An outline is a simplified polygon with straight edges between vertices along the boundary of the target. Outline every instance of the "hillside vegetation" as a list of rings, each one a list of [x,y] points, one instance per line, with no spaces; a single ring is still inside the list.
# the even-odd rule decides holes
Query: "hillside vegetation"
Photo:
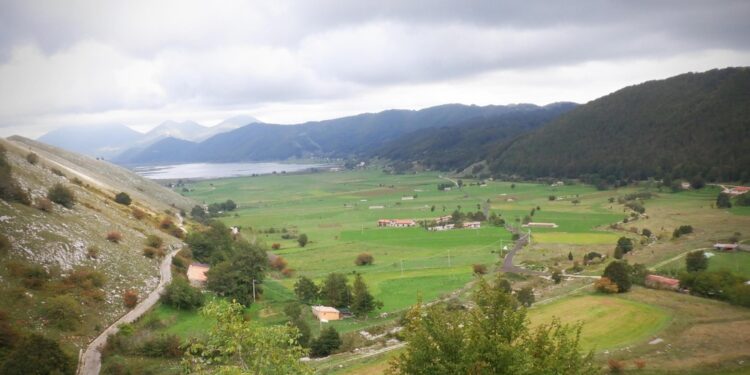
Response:
[[[456,125],[445,126],[425,131],[416,131],[405,135],[374,151],[372,156],[385,158],[393,161],[416,162],[433,169],[442,170],[462,169],[485,158],[491,150],[499,145],[504,145],[517,137],[541,126],[575,107],[574,103],[556,103],[541,107],[526,105],[519,106],[518,110],[489,117],[474,118]]]
[[[0,335],[12,334],[20,340],[31,333],[41,334],[59,343],[74,365],[79,350],[126,311],[123,298],[127,291],[142,297],[154,289],[158,281],[158,265],[160,256],[181,245],[181,241],[173,236],[182,234],[159,229],[164,219],[178,221],[172,215],[192,201],[118,167],[18,137],[0,141],[3,150],[3,164],[10,168],[12,181],[29,196],[27,202],[0,198],[0,280],[0,327],[7,323],[10,331],[4,330]],[[0,373],[5,352],[11,354],[22,341],[0,340]],[[161,239],[150,258],[143,254],[149,244],[148,237]],[[130,199],[114,201],[117,194]]]
[[[731,68],[701,73],[688,73],[664,80],[648,82],[625,88],[574,109],[541,129],[521,137],[508,146],[498,144],[488,160],[495,174],[517,174],[529,177],[549,176],[576,177],[587,174],[618,178],[674,177],[691,178],[699,176],[709,180],[733,181],[750,179],[750,97],[750,68]]]

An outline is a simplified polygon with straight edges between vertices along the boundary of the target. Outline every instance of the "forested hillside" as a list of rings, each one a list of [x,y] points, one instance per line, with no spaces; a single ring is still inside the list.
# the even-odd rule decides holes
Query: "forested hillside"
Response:
[[[750,180],[750,68],[730,68],[702,73],[688,73],[664,80],[648,82],[626,88],[578,107],[536,131],[520,137],[509,145],[496,145],[488,160],[495,174],[517,174],[529,177],[547,176],[574,177],[590,174],[616,178],[676,177],[689,178],[700,176],[709,180]]]
[[[395,161],[418,162],[433,169],[442,170],[462,169],[486,157],[493,148],[506,144],[520,135],[537,128],[575,107],[575,103],[556,103],[541,107],[530,105],[519,106],[519,110],[490,117],[474,118],[453,126],[447,126],[427,131],[420,130],[405,135],[374,151],[372,156],[385,158]]]
[[[293,125],[252,124],[230,132],[220,134],[200,143],[178,142],[171,140],[164,140],[142,150],[134,150],[116,158],[117,162],[128,164],[139,164],[177,162],[221,162],[275,160],[305,157],[335,157],[368,156],[378,149],[412,132],[428,128],[437,128],[461,124],[469,120],[477,121],[510,113],[526,113],[529,107],[539,107],[528,105],[492,106],[471,106],[456,104],[449,104],[416,111],[408,110],[390,110],[377,113],[370,113],[330,120]]]

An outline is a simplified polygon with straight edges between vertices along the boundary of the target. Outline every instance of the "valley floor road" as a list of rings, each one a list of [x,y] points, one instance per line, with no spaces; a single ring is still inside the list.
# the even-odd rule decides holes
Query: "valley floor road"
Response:
[[[108,327],[88,345],[78,364],[77,375],[95,375],[99,374],[101,367],[101,354],[100,349],[106,344],[108,337],[118,332],[120,325],[133,322],[139,318],[154,306],[159,300],[162,292],[167,284],[171,282],[172,277],[171,270],[172,258],[182,248],[178,248],[171,250],[165,257],[160,265],[160,280],[158,285],[150,294],[131,310],[114,323]]]

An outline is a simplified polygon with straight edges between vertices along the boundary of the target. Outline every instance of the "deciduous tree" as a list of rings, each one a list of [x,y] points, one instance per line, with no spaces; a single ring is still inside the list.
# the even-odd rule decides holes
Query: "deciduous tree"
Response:
[[[695,272],[702,271],[707,269],[709,260],[705,255],[704,251],[698,250],[699,251],[694,251],[687,254],[685,259],[686,263],[686,268],[688,272]]]
[[[296,328],[290,325],[261,326],[253,322],[249,322],[244,319],[243,308],[239,303],[220,300],[209,302],[201,311],[202,316],[216,322],[204,339],[195,339],[188,345],[182,363],[186,373],[207,374],[246,374],[260,375],[283,374],[312,374],[312,370],[298,359],[306,355],[306,350],[298,344],[299,332]]]
[[[580,326],[564,326],[557,321],[531,329],[526,316],[526,309],[518,307],[518,302],[502,288],[490,286],[483,278],[478,278],[476,291],[473,297],[476,307],[472,309],[448,310],[444,304],[438,304],[428,307],[418,304],[407,313],[405,331],[407,345],[406,350],[391,361],[388,374],[511,374],[529,375],[534,374],[586,375],[598,373],[599,369],[594,365],[591,353],[582,354],[579,340]]]

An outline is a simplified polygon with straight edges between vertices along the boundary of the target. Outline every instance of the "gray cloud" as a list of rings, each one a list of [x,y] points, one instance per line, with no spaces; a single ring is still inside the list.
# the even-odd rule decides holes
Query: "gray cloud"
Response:
[[[171,115],[201,111],[214,115],[223,108],[249,107],[264,113],[280,107],[285,112],[317,106],[313,113],[340,113],[362,106],[354,101],[378,98],[373,107],[414,103],[414,94],[420,90],[435,100],[454,99],[453,95],[434,96],[435,88],[450,84],[466,93],[466,101],[491,101],[503,87],[527,94],[519,100],[552,99],[551,90],[569,95],[566,87],[546,88],[536,96],[529,93],[540,86],[538,74],[549,74],[547,81],[557,81],[561,71],[580,71],[594,62],[609,68],[595,77],[630,84],[628,77],[661,78],[660,62],[669,60],[674,75],[693,69],[749,64],[750,1],[659,1],[578,1],[574,2],[510,1],[296,1],[274,2],[226,0],[212,2],[176,0],[115,2],[10,0],[0,3],[0,126],[42,125],[60,119],[102,119],[117,122],[124,113],[167,112]],[[583,88],[572,97],[553,97],[560,100],[573,100],[607,94]],[[646,71],[632,72],[633,61],[651,61]],[[399,97],[399,92],[410,92],[409,96]]]

